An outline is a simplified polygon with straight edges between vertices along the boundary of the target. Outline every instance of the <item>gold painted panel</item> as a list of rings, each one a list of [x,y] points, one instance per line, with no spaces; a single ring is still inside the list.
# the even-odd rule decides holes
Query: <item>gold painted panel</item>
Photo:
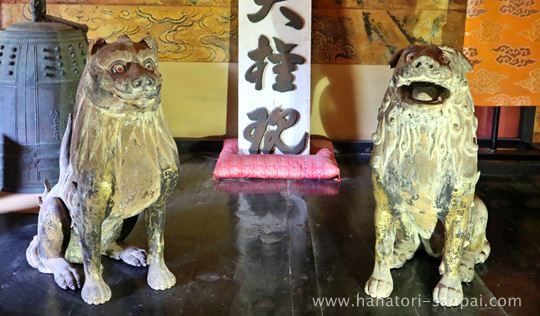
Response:
[[[467,2],[466,0],[313,0],[313,8],[333,8],[340,9],[344,8],[353,9],[376,10],[449,10],[466,10]]]
[[[431,43],[462,47],[465,18],[464,0],[393,0],[389,1],[371,0],[313,0],[313,63],[352,64],[385,64],[396,50],[413,43]],[[50,14],[90,26],[89,36],[92,40],[100,36],[113,41],[119,34],[126,34],[136,39],[141,38],[147,33],[151,33],[160,43],[159,57],[165,61],[208,62],[237,62],[237,12],[235,0],[116,0],[113,5],[97,5],[108,1],[100,0],[81,1],[77,0],[56,0],[47,5]],[[2,3],[0,28],[30,17],[27,3]],[[135,3],[144,5],[126,5]],[[80,2],[87,4],[72,4]]]
[[[465,16],[459,11],[422,10],[415,12],[404,10],[385,11],[381,10],[329,10],[315,9],[314,13],[313,30],[313,59],[315,63],[362,64],[386,64],[396,51],[411,44],[431,43],[452,46],[458,49],[462,47],[464,20]]]
[[[326,8],[341,9],[387,10],[462,10],[466,10],[467,4],[467,0],[312,0],[312,7],[318,9]],[[48,0],[47,4],[82,4],[91,5],[95,4],[102,5],[155,5],[178,6],[209,6],[214,7],[218,6],[237,7],[239,0]],[[3,0],[0,2],[9,3],[28,3],[28,0]]]
[[[114,40],[120,35],[129,35],[132,39],[137,40],[143,38],[148,32],[159,41],[159,56],[161,60],[174,61],[227,62],[231,60],[231,54],[236,55],[237,22],[236,13],[227,7],[204,7],[200,8],[189,6],[178,7],[162,6],[130,6],[108,5],[65,5],[51,4],[47,6],[48,14],[81,23],[89,25],[89,38],[94,39],[102,37],[108,40]],[[2,20],[5,26],[24,18],[29,19],[30,13],[26,4],[3,5]]]

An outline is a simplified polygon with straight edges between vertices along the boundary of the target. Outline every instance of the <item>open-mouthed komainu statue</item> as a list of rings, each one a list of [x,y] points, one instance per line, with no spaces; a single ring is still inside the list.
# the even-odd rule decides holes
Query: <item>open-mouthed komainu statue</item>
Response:
[[[402,267],[414,254],[422,241],[428,253],[434,254],[428,243],[439,220],[445,228],[445,241],[440,270],[442,277],[433,292],[433,301],[446,307],[461,304],[463,297],[462,282],[470,282],[474,276],[474,264],[485,262],[490,252],[490,247],[485,235],[488,214],[484,203],[474,194],[479,175],[477,168],[477,156],[478,148],[476,139],[477,121],[474,115],[474,107],[465,74],[473,68],[463,54],[451,48],[426,45],[406,48],[397,53],[389,64],[395,70],[378,115],[378,126],[374,138],[374,148],[371,161],[372,179],[376,203],[375,218],[376,241],[374,271],[365,286],[365,292],[370,296],[380,298],[388,297],[394,288],[390,269]]]
[[[179,162],[176,145],[166,125],[160,102],[161,76],[157,68],[157,44],[150,36],[139,42],[134,42],[123,36],[116,42],[108,44],[102,39],[96,41],[93,46],[79,85],[73,119],[69,121],[61,145],[59,182],[51,189],[47,188],[42,198],[37,234],[29,245],[26,255],[28,263],[43,273],[53,273],[55,282],[63,289],[75,289],[80,287],[81,279],[72,263],[83,263],[85,276],[82,291],[82,299],[88,304],[102,304],[111,298],[111,290],[102,277],[101,255],[105,255],[134,266],[149,266],[147,281],[150,287],[161,290],[172,287],[177,280],[164,263],[164,238],[165,204],[167,198],[175,188],[178,176]],[[145,251],[121,242],[132,229],[137,215],[144,211],[148,237],[148,257]]]

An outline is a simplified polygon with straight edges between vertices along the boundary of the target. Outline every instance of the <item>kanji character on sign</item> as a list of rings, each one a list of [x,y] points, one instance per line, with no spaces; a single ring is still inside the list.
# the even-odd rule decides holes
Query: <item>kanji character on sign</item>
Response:
[[[272,54],[268,59],[273,63],[277,65],[273,67],[273,71],[276,75],[276,83],[272,86],[275,91],[285,92],[294,90],[296,87],[293,82],[295,78],[292,72],[299,68],[296,66],[305,63],[305,58],[300,55],[291,53],[291,52],[298,44],[289,44],[285,43],[279,39],[274,37],[274,43],[279,54]]]
[[[269,115],[267,108],[258,108],[246,115],[255,123],[249,124],[244,131],[244,136],[251,144],[249,150],[249,154],[256,154],[260,152],[264,154],[274,153],[275,147],[285,154],[297,154],[303,151],[309,138],[309,133],[306,132],[301,140],[294,146],[288,146],[282,142],[281,135],[283,131],[295,125],[299,119],[300,115],[298,111],[292,108],[287,109],[275,108]],[[264,145],[260,150],[261,141]]]
[[[259,38],[258,48],[249,52],[248,54],[249,58],[256,62],[246,71],[245,78],[248,82],[255,83],[255,90],[262,90],[262,82],[265,66],[266,68],[267,63],[265,60],[271,55],[273,51],[266,36],[261,35]]]
[[[276,83],[272,86],[275,91],[285,92],[294,90],[296,87],[293,83],[295,76],[291,73],[296,70],[298,65],[305,63],[305,58],[297,54],[290,53],[298,45],[285,43],[277,38],[274,38],[274,42],[277,49],[278,53],[274,54],[267,37],[262,34],[259,38],[258,48],[249,52],[248,55],[251,60],[256,61],[253,65],[249,67],[245,74],[245,78],[248,82],[255,83],[255,90],[262,90],[262,82],[265,68],[267,64],[266,57],[273,63],[277,65],[273,67],[273,71],[276,75]]]
[[[261,9],[257,12],[253,14],[248,14],[248,18],[252,23],[256,23],[264,19],[268,14],[274,4],[278,2],[287,1],[285,0],[254,0],[254,1],[257,5],[261,6]]]
[[[257,5],[261,6],[259,11],[253,14],[248,14],[248,18],[252,23],[256,23],[262,20],[267,16],[271,9],[274,4],[278,2],[287,1],[285,0],[254,0]],[[284,17],[290,21],[284,25],[286,25],[298,30],[302,29],[304,25],[304,21],[302,17],[297,13],[291,9],[286,7],[281,7],[280,10]]]

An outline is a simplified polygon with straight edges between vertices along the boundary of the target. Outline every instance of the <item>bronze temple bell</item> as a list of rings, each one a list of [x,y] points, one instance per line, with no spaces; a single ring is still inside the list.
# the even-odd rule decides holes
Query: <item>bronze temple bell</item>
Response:
[[[74,105],[78,83],[85,64],[87,49],[86,26],[64,20],[59,18],[46,15],[45,0],[32,0],[30,6],[33,21],[17,23],[0,32],[0,191],[35,193],[43,191],[43,183],[46,178],[53,183],[57,182],[59,171],[58,161],[60,144],[68,116]]]

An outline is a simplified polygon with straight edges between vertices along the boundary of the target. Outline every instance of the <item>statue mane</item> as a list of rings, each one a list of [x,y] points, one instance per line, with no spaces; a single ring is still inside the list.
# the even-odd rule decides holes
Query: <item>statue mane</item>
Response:
[[[463,80],[452,92],[452,96],[443,104],[439,107],[426,107],[410,105],[401,103],[395,84],[391,82],[378,113],[378,125],[373,137],[374,146],[379,147],[376,154],[372,159],[372,165],[382,175],[393,160],[399,164],[406,155],[414,155],[418,149],[428,153],[429,159],[437,159],[437,170],[450,170],[461,174],[464,160],[476,159],[478,148],[476,138],[477,120],[474,114],[474,105],[468,88],[467,81]]]
[[[146,160],[150,163],[154,164],[157,172],[159,161],[166,160],[175,161],[176,145],[173,141],[169,130],[165,121],[161,105],[153,111],[137,112],[126,114],[116,114],[94,105],[84,90],[80,90],[78,98],[78,102],[75,107],[75,112],[73,126],[73,133],[70,151],[70,162],[74,170],[78,173],[91,170],[100,174],[116,174],[121,171],[123,163],[120,159],[128,153],[132,154],[136,152],[140,159]],[[106,165],[108,170],[100,170]],[[147,167],[152,168],[152,164]]]

